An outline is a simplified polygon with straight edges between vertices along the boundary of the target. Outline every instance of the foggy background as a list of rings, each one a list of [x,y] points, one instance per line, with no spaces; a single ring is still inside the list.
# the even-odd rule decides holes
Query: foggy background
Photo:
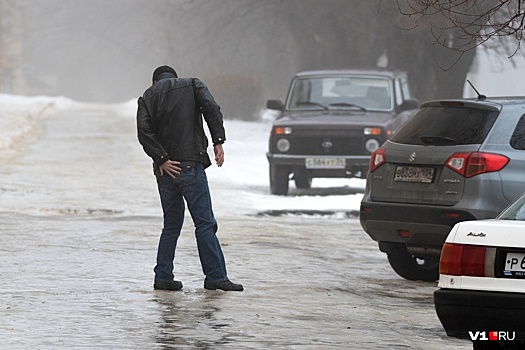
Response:
[[[414,94],[420,101],[437,98],[459,97],[463,94],[465,79],[471,71],[478,72],[483,65],[476,61],[476,51],[469,51],[458,60],[458,53],[434,43],[428,25],[412,23],[410,19],[401,15],[394,0],[365,0],[113,0],[40,0],[0,0],[0,92],[27,95],[65,96],[78,101],[109,103],[120,102],[138,98],[151,83],[151,74],[155,67],[166,64],[173,66],[181,77],[199,77],[208,85],[221,106],[226,118],[252,120],[257,118],[267,99],[274,98],[284,99],[291,79],[298,71],[329,68],[374,68],[379,66],[408,71]],[[505,56],[498,64],[500,68],[512,65]]]
[[[120,102],[139,97],[151,82],[152,72],[157,66],[167,64],[173,66],[180,76],[196,76],[205,81],[221,105],[226,117],[248,119],[244,114],[252,114],[263,106],[266,98],[284,96],[290,80],[299,68],[294,57],[292,40],[278,30],[271,17],[259,12],[255,1],[197,1],[97,0],[93,1],[73,0],[48,0],[36,2],[4,1],[4,3],[21,9],[21,26],[23,31],[22,68],[23,87],[16,92],[31,95],[63,95],[79,101],[102,102]],[[244,4],[251,5],[243,11]]]

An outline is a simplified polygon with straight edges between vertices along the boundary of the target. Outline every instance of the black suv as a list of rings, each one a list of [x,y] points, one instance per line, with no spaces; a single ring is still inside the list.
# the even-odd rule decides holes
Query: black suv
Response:
[[[371,153],[390,137],[393,132],[411,116],[411,110],[417,108],[418,102],[412,98],[406,74],[400,71],[372,70],[328,70],[302,72],[293,77],[285,105],[279,100],[267,100],[267,108],[282,111],[281,115],[274,121],[269,141],[269,150],[266,156],[269,162],[270,184],[271,194],[288,195],[291,174],[297,188],[309,188],[313,177],[355,177],[362,178],[366,176]]]

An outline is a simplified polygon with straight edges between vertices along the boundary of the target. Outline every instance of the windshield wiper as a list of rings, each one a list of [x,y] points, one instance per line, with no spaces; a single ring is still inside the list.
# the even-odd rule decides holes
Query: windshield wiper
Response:
[[[425,135],[420,137],[421,141],[425,144],[430,145],[442,145],[453,144],[457,141],[456,140],[452,138],[444,136]]]
[[[366,108],[363,107],[352,103],[344,102],[341,102],[337,103],[332,103],[328,106],[343,107],[352,107],[357,108],[363,111],[366,111]]]
[[[328,110],[328,107],[320,103],[316,102],[307,101],[303,101],[301,102],[297,102],[296,104],[297,106],[302,105],[310,105],[322,107],[323,109]]]

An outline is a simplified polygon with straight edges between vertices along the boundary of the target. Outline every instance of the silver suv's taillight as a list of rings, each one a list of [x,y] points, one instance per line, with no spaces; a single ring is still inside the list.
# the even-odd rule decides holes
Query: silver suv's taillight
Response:
[[[480,174],[485,173],[499,171],[505,167],[509,163],[509,158],[503,155],[493,153],[477,152],[470,152],[468,153],[455,153],[446,161],[445,165],[454,171],[467,178]]]
[[[373,172],[374,171],[386,162],[385,149],[383,148],[379,148],[373,152],[371,156],[369,167],[369,172]]]

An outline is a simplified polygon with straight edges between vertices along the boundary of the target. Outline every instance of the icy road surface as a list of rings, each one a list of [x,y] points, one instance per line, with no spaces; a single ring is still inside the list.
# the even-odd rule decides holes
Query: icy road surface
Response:
[[[176,275],[185,284],[181,292],[153,291],[152,284],[156,247],[162,223],[159,202],[149,160],[136,140],[134,104],[102,105],[71,103],[29,120],[35,125],[19,135],[0,144],[0,278],[0,349],[27,349],[437,349],[470,349],[470,342],[447,338],[435,313],[432,298],[436,284],[402,280],[390,269],[385,256],[362,230],[356,217],[364,184],[362,180],[314,180],[313,190],[300,192],[292,187],[290,197],[278,197],[269,195],[265,153],[270,123],[227,121],[226,163],[223,168],[211,167],[208,173],[221,239],[231,279],[245,285],[245,292],[205,291],[190,220],[186,222],[177,252]]]

